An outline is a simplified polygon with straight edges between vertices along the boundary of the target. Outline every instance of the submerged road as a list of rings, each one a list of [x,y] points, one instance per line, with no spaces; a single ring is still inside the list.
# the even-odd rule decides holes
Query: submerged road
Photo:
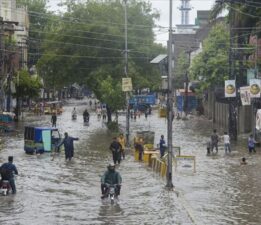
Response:
[[[260,150],[254,155],[248,156],[244,137],[240,138],[242,142],[232,145],[232,155],[225,155],[222,147],[216,156],[206,156],[206,143],[212,129],[211,123],[202,118],[195,117],[185,121],[174,121],[173,141],[175,146],[182,146],[182,155],[195,155],[197,160],[196,174],[184,163],[180,163],[175,172],[173,181],[177,192],[169,192],[164,189],[165,181],[153,172],[142,163],[135,162],[132,155],[129,153],[118,169],[123,178],[123,185],[119,202],[112,206],[108,203],[100,201],[100,177],[106,169],[106,165],[111,161],[111,155],[108,148],[113,135],[107,131],[102,121],[98,121],[94,113],[91,113],[90,126],[84,126],[81,115],[86,106],[83,101],[78,101],[65,107],[65,112],[58,119],[57,124],[62,134],[66,131],[73,137],[79,137],[79,141],[75,142],[75,157],[72,162],[65,162],[63,152],[52,161],[49,153],[40,156],[32,155],[26,155],[23,150],[23,125],[50,125],[50,116],[33,116],[25,118],[23,123],[20,123],[17,134],[4,136],[0,152],[0,162],[4,163],[9,155],[14,155],[14,162],[21,174],[16,178],[17,194],[5,197],[0,195],[0,224],[15,224],[24,225],[35,224],[39,225],[46,224],[73,224],[77,225],[82,224],[122,224],[126,225],[139,224],[211,225],[235,224],[244,225],[261,225],[261,200],[260,196],[261,184],[259,172],[261,168],[261,159]],[[150,130],[155,131],[155,146],[158,142],[161,134],[166,135],[166,120],[158,118],[157,113],[153,113],[146,121],[143,115],[135,121],[131,121],[131,133],[141,130]],[[79,115],[76,121],[71,121],[71,112],[74,106],[78,109]],[[241,156],[247,156],[248,165],[244,166],[240,165]],[[125,124],[125,118],[120,116],[120,123]]]

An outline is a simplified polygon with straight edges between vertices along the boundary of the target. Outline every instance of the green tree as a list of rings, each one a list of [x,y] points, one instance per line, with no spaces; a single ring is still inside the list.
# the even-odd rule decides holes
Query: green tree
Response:
[[[228,62],[229,40],[229,35],[227,27],[224,23],[219,23],[213,27],[209,34],[208,38],[203,42],[203,51],[196,56],[193,60],[190,69],[190,75],[192,79],[199,80],[201,89],[203,90],[209,87],[223,85],[223,81],[228,78],[229,71]]]
[[[176,71],[175,78],[175,82],[174,84],[175,88],[182,88],[184,87],[183,83],[184,84],[186,73],[188,73],[189,68],[190,64],[188,56],[188,55],[189,54],[184,51],[182,51],[179,56],[178,61],[177,59]]]
[[[216,19],[218,15],[226,9],[228,11],[227,20],[230,26],[230,34],[231,42],[234,48],[241,47],[239,48],[245,47],[249,47],[249,40],[250,36],[256,35],[259,37],[261,36],[260,25],[261,10],[260,5],[260,0],[253,0],[245,3],[238,1],[229,1],[223,0],[225,1],[216,1],[212,9],[211,19]],[[242,69],[244,66],[244,61],[250,53],[247,51],[243,52],[238,50],[235,55],[236,55],[237,64],[241,69],[237,72],[236,76],[238,77],[237,81],[239,85],[245,85],[246,79],[246,72]]]
[[[69,85],[75,82],[88,86],[96,95],[101,100],[108,104],[112,111],[123,108],[125,102],[121,100],[124,95],[121,91],[121,80],[124,76],[124,49],[125,45],[124,32],[124,7],[121,1],[105,1],[101,2],[93,1],[88,1],[83,4],[72,3],[69,11],[60,16],[59,21],[45,37],[45,40],[42,46],[43,52],[42,56],[37,65],[40,73],[43,77],[47,86],[58,89],[64,86]],[[155,27],[154,20],[158,18],[158,14],[152,11],[151,7],[148,3],[133,1],[128,2],[128,47],[129,51],[128,74],[133,80],[134,89],[138,89],[147,87],[155,90],[160,82],[160,73],[150,64],[150,60],[161,53],[166,51],[163,47],[154,43],[154,35],[153,28]],[[115,99],[116,104],[111,99]]]
[[[16,90],[16,91],[13,96],[14,97],[15,97],[17,102],[17,106],[15,110],[16,116],[17,120],[18,119],[20,110],[20,100],[28,98],[33,98],[38,97],[40,92],[40,88],[43,86],[41,81],[38,76],[32,76],[25,70],[21,70],[16,73],[14,77],[14,82]]]

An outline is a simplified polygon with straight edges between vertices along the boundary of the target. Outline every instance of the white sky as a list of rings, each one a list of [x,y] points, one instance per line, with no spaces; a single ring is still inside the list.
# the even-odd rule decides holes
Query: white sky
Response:
[[[169,0],[147,0],[152,3],[152,8],[153,8],[159,11],[160,15],[160,20],[156,23],[161,26],[168,27],[169,25]],[[215,2],[215,0],[190,0],[190,5],[192,6],[192,10],[190,12],[190,24],[194,24],[195,19],[197,12],[197,10],[209,10]],[[178,8],[181,4],[181,0],[173,0],[173,26],[174,26],[181,23],[181,14]],[[156,31],[157,36],[156,38],[157,42],[161,43],[165,45],[168,38],[167,28],[166,30]],[[49,0],[50,10],[54,10],[53,11],[58,9],[57,4],[62,1],[60,0]]]

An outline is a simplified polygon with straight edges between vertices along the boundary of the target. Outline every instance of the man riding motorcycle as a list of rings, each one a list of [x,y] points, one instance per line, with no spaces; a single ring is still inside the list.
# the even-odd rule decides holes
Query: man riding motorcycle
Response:
[[[15,194],[16,192],[16,188],[14,178],[14,174],[18,175],[18,172],[16,167],[13,163],[13,156],[9,156],[8,158],[8,162],[1,165],[3,166],[0,167],[0,171],[2,179],[0,182],[0,184],[1,184],[3,180],[8,180],[10,185],[12,189],[12,193]]]
[[[101,178],[101,185],[102,197],[100,198],[103,198],[107,197],[108,193],[108,185],[116,185],[116,188],[115,193],[116,191],[116,196],[120,195],[120,191],[122,180],[121,176],[119,172],[115,171],[115,164],[109,164],[107,167],[108,170],[107,170]]]
[[[89,122],[89,113],[87,109],[85,109],[83,113],[83,118],[84,122]]]

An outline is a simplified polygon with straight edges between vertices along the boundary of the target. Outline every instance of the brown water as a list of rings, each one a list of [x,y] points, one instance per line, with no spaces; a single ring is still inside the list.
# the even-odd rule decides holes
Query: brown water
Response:
[[[194,224],[219,225],[223,224],[256,225],[261,224],[261,199],[260,195],[261,185],[259,172],[261,168],[261,157],[259,152],[251,156],[247,154],[245,139],[232,147],[233,153],[229,156],[224,154],[222,147],[218,155],[207,157],[205,144],[212,129],[211,123],[201,118],[194,118],[187,121],[175,121],[173,137],[175,146],[182,146],[182,154],[197,156],[196,174],[184,163],[179,165],[174,173],[174,183],[177,192],[169,192],[164,189],[165,181],[159,177],[143,164],[134,161],[132,155],[128,155],[118,169],[123,177],[123,185],[119,202],[113,206],[100,200],[100,177],[106,168],[107,163],[111,161],[111,157],[108,147],[113,135],[108,132],[102,122],[97,120],[95,115],[91,114],[89,127],[83,125],[81,114],[86,105],[81,102],[76,106],[79,112],[78,121],[71,121],[71,112],[74,105],[65,107],[65,112],[58,119],[57,123],[61,133],[68,131],[69,135],[81,138],[75,144],[75,159],[71,162],[65,162],[63,152],[52,161],[50,155],[46,154],[39,156],[25,154],[23,150],[23,123],[18,129],[18,133],[4,137],[4,143],[0,152],[0,162],[4,162],[8,155],[14,155],[16,165],[20,173],[16,180],[17,192],[15,196],[0,197],[0,224],[19,224],[23,225],[38,224],[127,224],[175,224],[189,225]],[[166,120],[157,118],[157,112],[146,120],[142,117],[135,122],[131,120],[131,130],[134,134],[138,130],[154,130],[156,134],[156,145],[161,134],[166,135]],[[25,118],[24,124],[50,125],[50,116]],[[240,159],[243,155],[247,157],[248,165],[240,167]],[[119,121],[124,125],[124,115]]]

